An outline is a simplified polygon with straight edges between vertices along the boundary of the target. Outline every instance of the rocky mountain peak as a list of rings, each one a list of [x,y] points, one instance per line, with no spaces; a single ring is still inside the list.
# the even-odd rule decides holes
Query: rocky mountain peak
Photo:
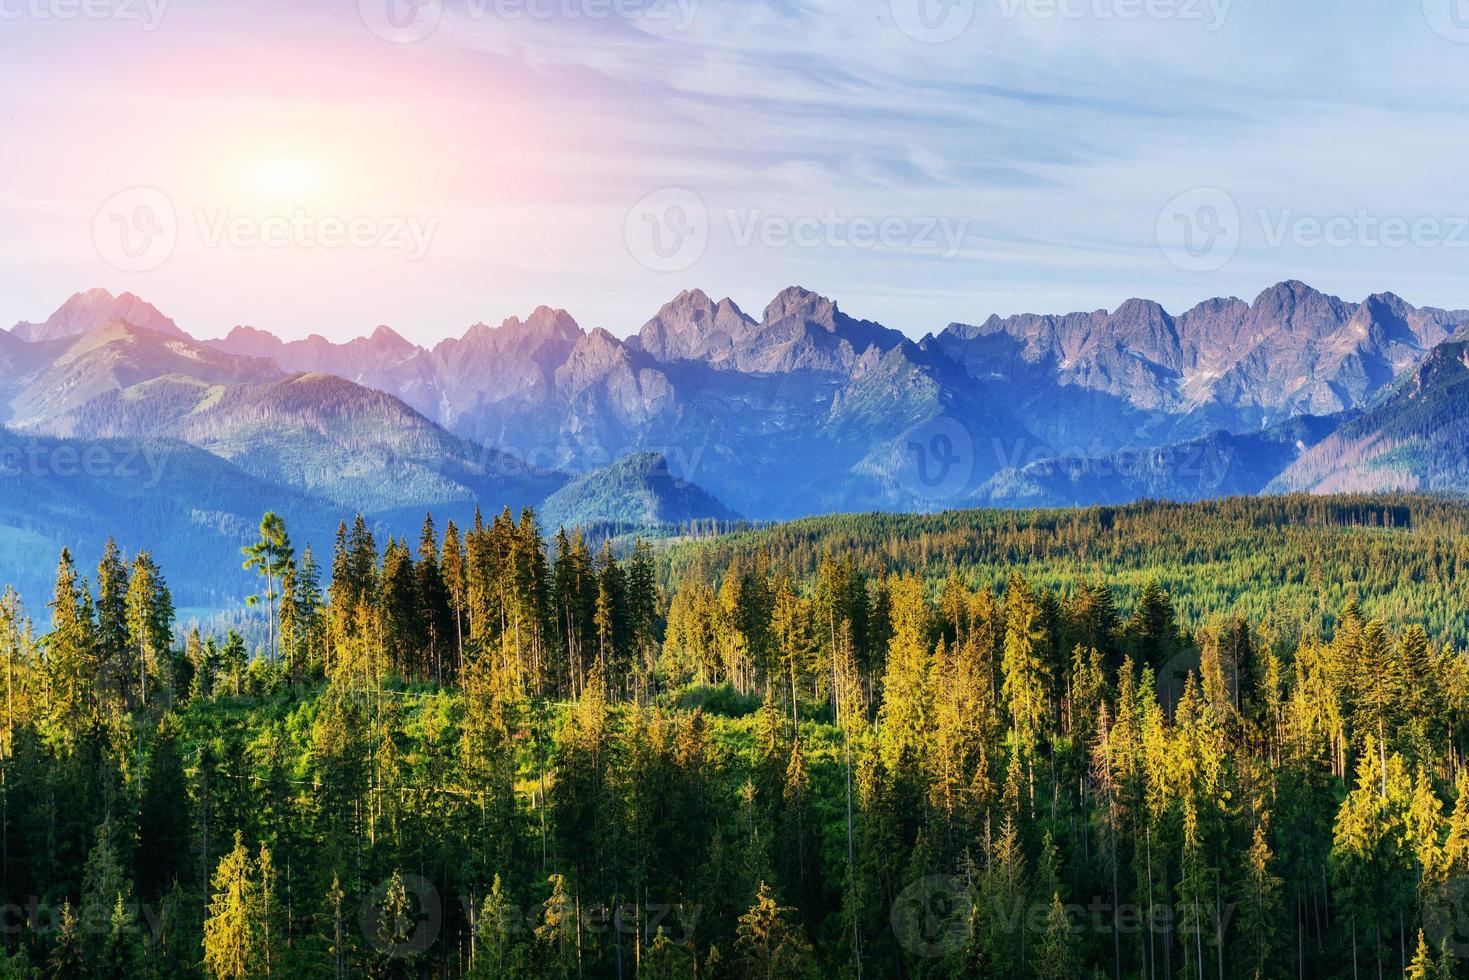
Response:
[[[225,341],[231,343],[260,342],[273,342],[277,344],[283,343],[276,336],[268,331],[249,325],[235,325],[226,336]]]
[[[801,286],[790,286],[780,292],[766,307],[763,316],[763,323],[767,325],[793,320],[798,320],[822,326],[831,332],[836,330],[837,319],[841,314],[835,302]]]
[[[1394,292],[1381,292],[1372,294],[1364,301],[1364,305],[1369,304],[1399,312],[1407,311],[1411,308],[1409,304]]]
[[[1162,322],[1172,319],[1165,310],[1158,302],[1137,298],[1132,298],[1123,302],[1113,314],[1114,319],[1121,321],[1133,321]]]
[[[577,339],[581,336],[582,330],[573,317],[566,310],[542,305],[536,308],[525,322],[525,326],[534,332],[547,334],[561,338]]]
[[[604,375],[628,359],[628,351],[625,345],[604,328],[595,328],[583,336],[576,344],[568,356],[564,367],[569,368],[573,377],[585,379]]]
[[[379,325],[370,336],[369,342],[372,347],[385,353],[394,353],[406,356],[418,348],[387,325]]]
[[[576,321],[567,311],[540,305],[524,320],[517,316],[510,316],[497,327],[481,322],[472,325],[462,338],[442,340],[434,349],[440,356],[459,356],[456,352],[479,349],[490,349],[505,353],[516,351],[523,353],[540,346],[545,341],[563,342],[569,347],[582,339],[585,333]]]
[[[1252,305],[1250,317],[1257,322],[1269,322],[1294,334],[1303,333],[1309,336],[1319,336],[1344,323],[1351,315],[1351,308],[1339,298],[1325,294],[1298,280],[1290,280],[1278,284],[1262,292]]]
[[[684,290],[662,307],[640,330],[637,341],[639,347],[661,361],[704,360],[721,362],[728,358],[733,347],[748,338],[755,329],[755,323],[728,297],[716,303],[702,289]]]
[[[72,295],[42,323],[20,322],[13,329],[13,333],[24,341],[44,341],[82,335],[110,321],[124,321],[148,330],[180,336],[187,336],[174,322],[151,304],[128,291],[115,296],[105,289],[94,288]]]

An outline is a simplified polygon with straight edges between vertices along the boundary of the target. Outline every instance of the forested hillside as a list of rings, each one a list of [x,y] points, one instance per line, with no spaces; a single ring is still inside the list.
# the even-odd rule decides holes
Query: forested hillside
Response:
[[[1329,631],[1347,600],[1357,596],[1369,614],[1393,621],[1413,621],[1455,643],[1469,643],[1469,610],[1460,584],[1469,570],[1469,508],[1455,499],[1427,496],[1238,498],[1183,504],[1156,502],[1084,509],[947,511],[935,514],[875,514],[816,517],[673,548],[667,563],[674,579],[719,574],[729,566],[759,564],[769,555],[799,579],[814,577],[823,559],[850,557],[869,573],[918,571],[933,589],[949,572],[999,591],[1012,574],[1020,573],[1044,588],[1067,593],[1105,580],[1119,601],[1129,606],[1150,581],[1168,590],[1181,617],[1195,627],[1215,614],[1235,614],[1291,632],[1301,628]]]
[[[419,542],[375,541],[365,521],[340,528],[332,556],[296,553],[281,519],[267,514],[254,547],[217,560],[257,575],[266,642],[252,652],[237,635],[176,635],[167,569],[109,546],[95,571],[61,554],[51,603],[27,614],[12,593],[0,605],[6,707],[0,751],[0,887],[4,892],[4,976],[89,977],[1119,977],[1456,976],[1469,959],[1468,659],[1458,578],[1466,559],[1462,506],[1407,497],[1290,499],[1028,513],[828,518],[655,550],[643,543],[593,554],[577,535],[544,536],[533,512],[424,528]]]

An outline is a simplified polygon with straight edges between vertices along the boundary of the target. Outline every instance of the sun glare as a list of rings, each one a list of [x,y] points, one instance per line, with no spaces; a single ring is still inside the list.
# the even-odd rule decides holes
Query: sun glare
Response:
[[[309,193],[316,187],[318,175],[314,166],[302,159],[287,157],[273,157],[262,162],[256,169],[253,182],[258,192],[274,196],[298,196]]]

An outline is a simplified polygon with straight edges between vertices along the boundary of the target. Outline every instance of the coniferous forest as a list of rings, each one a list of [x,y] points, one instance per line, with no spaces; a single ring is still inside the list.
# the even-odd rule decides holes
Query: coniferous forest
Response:
[[[216,556],[258,574],[249,639],[179,621],[165,567],[109,544],[95,569],[61,552],[52,595],[0,600],[5,712],[0,752],[0,977],[1053,978],[1455,977],[1469,970],[1469,650],[1462,574],[1469,563],[1469,507],[1410,497],[1247,500],[1050,512],[822,518],[700,541],[599,543],[507,511],[464,528],[426,521],[419,541],[378,540],[364,519],[341,526],[330,556],[293,546],[288,526],[269,513],[247,553]]]

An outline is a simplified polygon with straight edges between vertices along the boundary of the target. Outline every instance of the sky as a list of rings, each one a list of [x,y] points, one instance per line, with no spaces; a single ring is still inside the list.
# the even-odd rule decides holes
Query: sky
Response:
[[[1141,295],[1179,312],[1212,295],[1252,297],[1278,280],[1299,279],[1353,301],[1389,289],[1420,305],[1469,308],[1468,0],[544,0],[0,0],[0,322],[43,319],[72,292],[96,286],[141,294],[199,338],[248,323],[290,338],[313,332],[344,340],[385,324],[424,344],[548,304],[625,337],[685,287],[730,297],[755,316],[780,289],[797,283],[916,337],[994,314],[1104,309]]]

